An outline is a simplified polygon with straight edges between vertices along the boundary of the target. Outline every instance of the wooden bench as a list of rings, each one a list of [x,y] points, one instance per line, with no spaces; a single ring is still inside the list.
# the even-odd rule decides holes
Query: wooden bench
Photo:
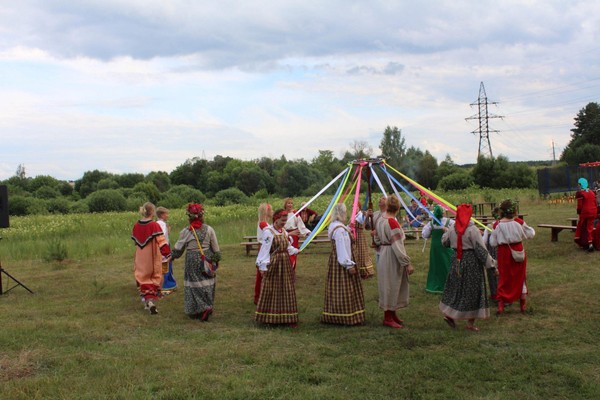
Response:
[[[547,228],[551,229],[551,241],[554,242],[558,241],[558,234],[563,230],[569,230],[573,232],[575,232],[576,228],[576,226],[570,225],[564,225],[542,224],[538,224],[537,226],[541,228]]]

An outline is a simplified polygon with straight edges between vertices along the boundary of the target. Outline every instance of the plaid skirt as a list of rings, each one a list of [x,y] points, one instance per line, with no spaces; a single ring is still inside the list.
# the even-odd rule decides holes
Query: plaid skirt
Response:
[[[372,278],[375,274],[375,270],[371,256],[371,250],[368,245],[364,227],[358,223],[357,225],[356,231],[357,237],[355,244],[355,250],[356,262],[360,276],[364,279]]]
[[[278,250],[271,255],[271,259],[268,271],[264,275],[262,279],[260,293],[255,314],[255,321],[267,324],[290,324],[298,322],[298,314],[293,272],[289,256],[287,250]]]
[[[351,275],[343,266],[338,263],[336,249],[335,241],[332,240],[332,248],[329,259],[329,266],[325,291],[324,309],[321,318],[321,322],[333,324],[351,325],[362,324],[365,320],[364,295],[360,274]]]

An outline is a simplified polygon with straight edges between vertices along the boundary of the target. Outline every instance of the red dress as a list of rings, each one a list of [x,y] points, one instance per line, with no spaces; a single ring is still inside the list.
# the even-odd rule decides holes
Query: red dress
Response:
[[[594,192],[588,189],[584,190],[580,190],[576,192],[575,197],[577,201],[577,213],[579,217],[575,234],[574,241],[581,247],[588,247],[593,241],[594,221],[597,214],[597,209],[596,196]]]

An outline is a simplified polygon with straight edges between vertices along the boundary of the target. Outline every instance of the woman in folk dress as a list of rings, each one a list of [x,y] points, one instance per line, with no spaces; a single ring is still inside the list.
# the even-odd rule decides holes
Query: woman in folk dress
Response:
[[[535,230],[527,225],[521,218],[515,218],[516,206],[510,199],[503,201],[500,206],[502,217],[491,234],[490,239],[490,245],[497,248],[497,258],[499,275],[498,279],[497,296],[497,314],[502,314],[504,311],[504,306],[520,299],[520,308],[521,312],[525,312],[526,308],[526,297],[528,293],[528,287],[526,281],[526,276],[527,256],[521,261],[517,261],[513,258],[511,250],[518,251],[524,251],[523,242],[526,239],[532,239],[535,235]]]
[[[443,246],[441,239],[444,232],[444,228],[448,228],[454,226],[454,221],[443,216],[444,210],[440,205],[435,205],[433,213],[435,218],[424,226],[422,233],[422,237],[426,239],[431,237],[431,241],[429,257],[429,269],[427,277],[427,281],[425,290],[429,293],[433,293],[438,294],[443,293],[448,273],[450,268],[453,251],[448,248]]]
[[[263,233],[263,241],[256,262],[258,268],[262,276],[261,288],[255,314],[255,320],[260,323],[269,324],[285,324],[295,328],[298,322],[298,313],[294,280],[294,272],[291,265],[290,256],[298,253],[298,249],[293,247],[284,227],[288,216],[288,211],[279,209],[273,214],[273,224],[265,229]]]
[[[191,318],[207,321],[213,312],[215,295],[216,275],[207,273],[202,259],[205,258],[205,262],[218,263],[221,258],[220,249],[214,229],[208,225],[204,223],[204,208],[202,204],[188,204],[186,211],[190,224],[180,232],[179,238],[173,249],[173,257],[177,258],[182,256],[187,248],[184,271],[184,312]]]
[[[495,263],[486,248],[479,230],[470,219],[472,214],[472,206],[468,204],[462,204],[457,207],[456,222],[452,228],[444,228],[445,232],[442,237],[443,246],[450,247],[455,250],[452,259],[451,269],[448,275],[443,295],[438,307],[444,315],[444,319],[450,327],[456,328],[455,320],[467,320],[466,329],[472,331],[480,331],[474,324],[476,319],[484,319],[489,318],[489,305],[487,295],[484,268],[495,268]]]
[[[141,219],[137,221],[133,228],[132,237],[136,246],[136,250],[134,258],[134,274],[144,308],[152,314],[158,314],[157,303],[160,290],[163,280],[163,274],[162,263],[163,259],[169,262],[171,257],[171,252],[167,241],[159,224],[153,220],[155,213],[155,206],[151,203],[147,202],[140,209]]]
[[[407,307],[409,303],[409,283],[408,276],[412,274],[414,270],[410,258],[407,254],[404,245],[405,235],[396,218],[401,203],[396,196],[389,196],[386,201],[386,211],[376,223],[376,234],[374,238],[380,249],[377,267],[377,277],[379,293],[379,305],[384,311],[384,318],[383,325],[397,329],[404,328],[403,321],[396,315],[397,309]]]
[[[325,323],[347,325],[358,325],[364,323],[365,318],[364,299],[363,287],[354,256],[350,230],[345,224],[347,217],[346,207],[342,202],[334,206],[331,216],[331,222],[328,229],[328,236],[332,243],[332,248],[329,259],[328,270],[325,292],[324,307],[320,322]]]

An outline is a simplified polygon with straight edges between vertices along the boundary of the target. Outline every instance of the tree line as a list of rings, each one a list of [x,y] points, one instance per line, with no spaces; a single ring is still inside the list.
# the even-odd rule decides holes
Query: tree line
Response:
[[[479,158],[476,165],[462,166],[455,164],[449,154],[440,162],[427,150],[407,146],[400,129],[388,126],[384,130],[378,151],[374,151],[366,142],[354,141],[344,155],[339,158],[330,150],[319,150],[318,155],[309,161],[303,159],[289,160],[284,156],[277,158],[264,157],[247,161],[219,155],[210,160],[195,157],[187,160],[170,172],[154,171],[147,174],[137,173],[116,174],[98,170],[86,171],[80,179],[73,182],[62,181],[46,175],[27,178],[24,165],[19,165],[14,176],[0,183],[8,186],[10,195],[9,204],[9,215],[94,212],[136,210],[145,200],[171,208],[179,208],[190,202],[206,202],[216,205],[238,204],[271,197],[311,196],[315,194],[337,175],[353,160],[380,157],[400,171],[429,189],[446,191],[464,189],[472,186],[486,188],[535,188],[537,184],[534,168],[526,163],[510,162],[507,157],[501,155],[495,158]]]

